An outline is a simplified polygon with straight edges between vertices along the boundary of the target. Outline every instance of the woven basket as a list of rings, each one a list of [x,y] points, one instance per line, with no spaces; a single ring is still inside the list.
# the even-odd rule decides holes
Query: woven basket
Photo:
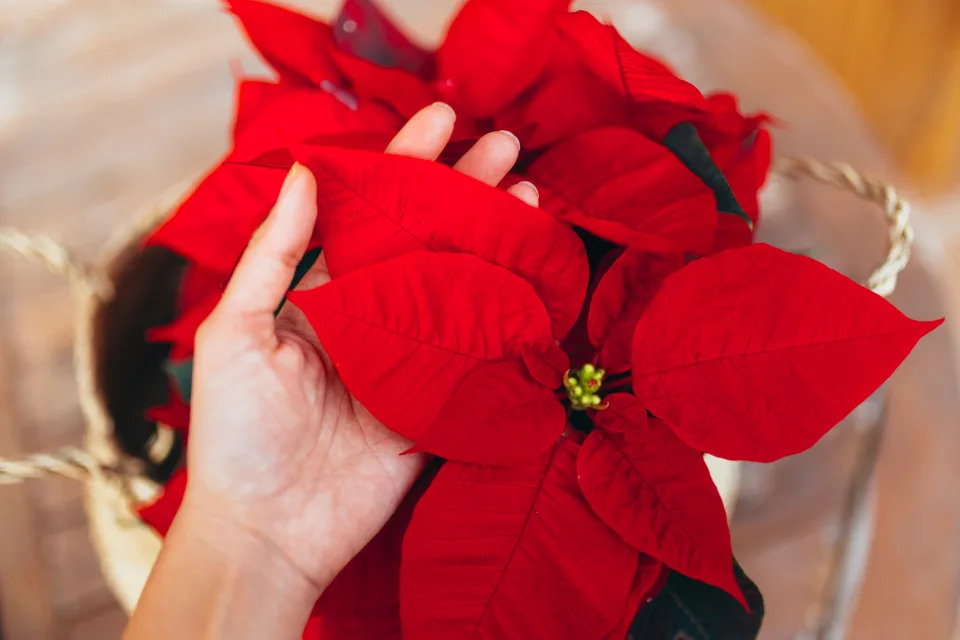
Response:
[[[144,340],[144,330],[171,320],[182,261],[163,250],[140,251],[142,237],[169,213],[172,198],[139,213],[133,224],[109,246],[102,264],[86,266],[49,238],[28,236],[12,229],[0,228],[0,248],[37,261],[70,280],[77,305],[75,358],[79,395],[87,427],[82,449],[73,448],[11,460],[0,459],[0,485],[53,474],[86,481],[85,505],[92,538],[108,585],[127,612],[133,609],[160,548],[160,538],[132,514],[131,505],[150,498],[157,492],[159,482],[178,462],[180,450],[171,430],[144,421],[143,409],[159,401],[165,385],[161,364],[165,353]],[[864,177],[846,165],[799,159],[777,162],[774,172],[788,178],[807,177],[849,191],[881,207],[889,230],[889,251],[864,285],[886,297],[895,289],[897,277],[908,262],[912,233],[908,223],[909,207],[888,184]],[[708,458],[708,464],[729,513],[735,504],[739,483],[739,463]],[[184,189],[172,191],[178,198]]]

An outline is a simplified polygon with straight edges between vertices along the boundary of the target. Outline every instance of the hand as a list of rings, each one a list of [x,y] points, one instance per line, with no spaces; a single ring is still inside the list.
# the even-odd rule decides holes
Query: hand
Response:
[[[179,522],[195,523],[196,529],[236,530],[238,535],[255,537],[272,549],[319,593],[388,520],[413,483],[425,462],[421,455],[401,455],[412,443],[381,425],[345,388],[303,314],[289,304],[275,321],[273,312],[283,299],[296,266],[305,250],[316,220],[316,184],[308,170],[298,164],[290,171],[276,206],[246,250],[219,305],[197,333],[193,411],[188,463],[190,481]],[[455,117],[451,107],[437,103],[416,114],[390,144],[386,152],[435,160],[451,137]],[[516,162],[520,144],[512,134],[497,132],[482,137],[454,168],[491,185],[497,185]],[[322,257],[299,286],[308,289],[323,285],[330,279]],[[510,188],[512,194],[536,207],[537,190],[527,182]]]

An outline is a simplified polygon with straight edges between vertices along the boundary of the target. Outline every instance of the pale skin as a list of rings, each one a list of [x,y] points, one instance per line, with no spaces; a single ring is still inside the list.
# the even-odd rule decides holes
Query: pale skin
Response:
[[[338,377],[305,317],[293,305],[285,305],[278,319],[272,314],[284,297],[295,267],[304,253],[317,216],[315,180],[306,167],[294,165],[273,210],[244,253],[220,303],[197,333],[187,493],[124,636],[125,640],[278,639],[299,638],[314,602],[337,574],[384,525],[412,485],[425,462],[422,455],[399,455],[413,444],[382,425],[353,398]],[[391,142],[386,152],[435,160],[452,135],[455,115],[450,107],[439,102],[418,112]],[[495,132],[482,137],[454,168],[492,186],[499,183],[517,160],[520,144],[511,133]],[[322,257],[299,286],[310,290],[330,280]],[[522,181],[508,191],[534,207],[539,203],[535,186]]]

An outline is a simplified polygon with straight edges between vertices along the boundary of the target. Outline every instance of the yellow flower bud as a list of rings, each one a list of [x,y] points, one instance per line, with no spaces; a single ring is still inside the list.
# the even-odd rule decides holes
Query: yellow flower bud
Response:
[[[581,371],[584,377],[588,379],[593,377],[596,372],[594,365],[588,363],[582,366]]]

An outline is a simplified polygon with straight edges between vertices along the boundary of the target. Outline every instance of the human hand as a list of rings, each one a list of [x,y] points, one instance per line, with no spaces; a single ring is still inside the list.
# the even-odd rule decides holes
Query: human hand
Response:
[[[298,164],[290,172],[276,206],[243,255],[220,303],[197,334],[190,448],[188,456],[189,484],[178,526],[238,533],[259,540],[319,593],[383,526],[410,488],[424,463],[422,455],[399,455],[413,444],[387,429],[348,393],[302,312],[287,304],[276,321],[273,312],[284,298],[296,265],[304,253],[316,220],[316,185],[310,172]],[[387,152],[436,160],[451,136],[455,115],[448,105],[434,104],[417,113],[388,146]],[[497,132],[482,137],[454,168],[491,185],[497,185],[516,162],[520,144],[512,134]],[[322,257],[297,288],[309,289],[325,284],[330,279]],[[521,182],[509,191],[534,207],[539,200],[534,186]]]

